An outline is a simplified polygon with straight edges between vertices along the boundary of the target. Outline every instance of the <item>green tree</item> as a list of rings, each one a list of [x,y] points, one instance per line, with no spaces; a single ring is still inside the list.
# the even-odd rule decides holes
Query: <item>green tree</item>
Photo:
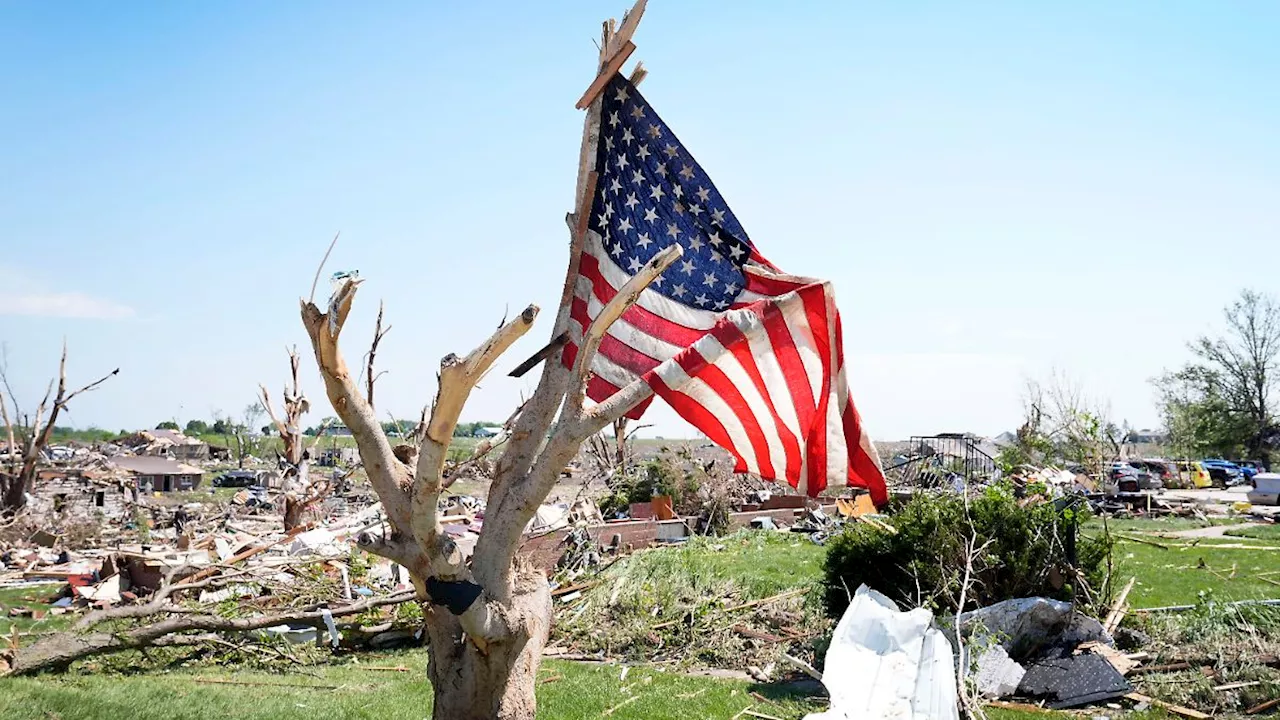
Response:
[[[1250,455],[1265,459],[1269,449],[1263,440],[1270,434],[1274,413],[1272,397],[1280,370],[1280,304],[1273,297],[1245,289],[1234,303],[1224,309],[1226,332],[1213,338],[1204,335],[1191,344],[1191,348],[1201,361],[1202,366],[1217,374],[1222,398],[1231,414],[1240,416],[1246,424],[1245,436],[1240,439]]]
[[[180,429],[176,422],[170,421],[163,421],[157,425],[155,429],[162,430],[171,430],[176,431],[180,430]]]
[[[1176,372],[1168,372],[1153,380],[1158,396],[1158,402],[1165,427],[1169,435],[1170,448],[1176,457],[1193,458],[1214,456],[1221,457],[1238,457],[1246,451],[1246,440],[1251,436],[1250,421],[1244,414],[1235,411],[1228,397],[1228,390],[1220,373],[1206,366],[1191,364]]]
[[[192,419],[186,424],[185,433],[189,435],[202,435],[210,432],[210,427],[205,421]]]

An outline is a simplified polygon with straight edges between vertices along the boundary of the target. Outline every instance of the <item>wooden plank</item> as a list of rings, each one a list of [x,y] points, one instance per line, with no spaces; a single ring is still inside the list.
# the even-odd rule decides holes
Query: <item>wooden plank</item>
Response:
[[[1209,720],[1212,716],[1193,709],[1180,706],[1160,700],[1135,692],[1124,695],[1125,697],[1136,702],[1144,702],[1157,706],[1174,713],[1196,720]]]
[[[1114,601],[1109,613],[1103,624],[1104,629],[1109,633],[1113,633],[1123,619],[1125,612],[1125,603],[1136,581],[1136,577],[1132,577],[1121,592]]]
[[[598,181],[598,173],[595,169],[588,172],[587,181],[583,195],[577,202],[577,216],[574,230],[575,237],[583,238],[588,230],[589,218]]]
[[[1246,710],[1246,714],[1259,714],[1275,708],[1280,705],[1280,698],[1269,700]]]
[[[636,49],[634,43],[627,41],[616,54],[609,59],[575,106],[578,109],[586,109],[592,104],[612,78],[622,67]]]

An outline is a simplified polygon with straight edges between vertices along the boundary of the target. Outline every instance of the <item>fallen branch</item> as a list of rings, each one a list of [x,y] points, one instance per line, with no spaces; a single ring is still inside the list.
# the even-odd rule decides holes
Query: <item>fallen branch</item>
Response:
[[[327,685],[319,685],[300,683],[275,683],[248,681],[227,680],[212,678],[194,678],[192,682],[203,684],[216,684],[261,687],[278,687],[335,690],[341,686]]]
[[[1141,538],[1117,533],[1112,533],[1115,537],[1132,542],[1144,544],[1166,550],[1172,549],[1169,545],[1164,544]]]
[[[372,598],[326,610],[319,606],[282,613],[248,618],[230,619],[208,614],[180,614],[150,624],[113,632],[88,633],[75,629],[53,634],[31,645],[13,650],[9,674],[24,675],[52,669],[63,669],[73,662],[84,658],[126,650],[168,644],[187,644],[188,638],[177,634],[194,630],[209,632],[248,632],[284,624],[323,624],[326,612],[333,617],[357,614],[376,608],[414,600],[415,592],[410,590],[379,598]],[[172,614],[172,608],[166,604],[157,608],[157,613]]]
[[[1212,716],[1195,710],[1163,701],[1149,696],[1134,692],[1125,695],[1125,697],[1136,702],[1143,702],[1160,707],[1171,712],[1196,720],[1209,720]]]

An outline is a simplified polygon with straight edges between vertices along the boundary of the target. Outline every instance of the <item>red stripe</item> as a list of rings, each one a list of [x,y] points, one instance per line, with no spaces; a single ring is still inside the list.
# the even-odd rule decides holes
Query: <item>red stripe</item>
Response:
[[[769,296],[780,296],[798,290],[811,284],[766,275],[754,272],[748,271],[745,273],[746,279],[746,290]]]
[[[743,427],[756,459],[756,466],[753,470],[763,477],[771,479],[776,478],[767,443],[759,423],[746,400],[738,389],[721,368],[707,361],[699,352],[691,349],[678,355],[675,359],[689,377],[698,379],[705,383],[711,391],[717,394],[739,420]],[[742,454],[735,452],[740,458]]]
[[[783,448],[786,461],[783,479],[798,478],[802,465],[800,448],[797,439],[778,414],[770,392],[759,370],[747,338],[737,326],[728,321],[717,325],[711,333],[732,353],[744,370],[769,409],[775,433]],[[776,476],[768,479],[779,479]]]
[[[630,325],[654,337],[682,347],[689,347],[704,335],[706,331],[687,327],[650,311],[636,304],[630,307],[622,316]],[[583,252],[580,267],[580,273],[591,282],[594,295],[602,304],[606,304],[617,294],[617,290],[610,285],[600,272],[598,259],[590,253]]]
[[[825,285],[812,285],[799,292],[804,308],[817,355],[821,362],[821,387],[817,396],[818,402],[806,440],[808,456],[808,494],[814,497],[826,488],[828,479],[827,430],[830,403],[832,370],[838,363],[833,360],[830,330],[827,321],[827,297]]]
[[[730,451],[736,458],[735,474],[748,471],[742,457],[734,451],[728,435],[720,421],[702,405],[683,393],[673,391],[656,373],[648,376],[647,380],[658,396],[663,398],[681,417],[692,424],[718,445]]]
[[[778,304],[773,302],[763,302],[756,311],[761,315],[764,327],[772,346],[797,414],[801,435],[812,421],[814,410],[814,402],[804,366],[796,349],[784,316]]]
[[[660,360],[655,359],[641,352],[610,335],[606,334],[601,343],[599,353],[622,367],[635,373],[637,377],[651,370],[659,364]],[[575,297],[571,309],[571,319],[580,323],[584,332],[590,323],[586,302],[580,298]]]
[[[592,374],[588,379],[586,395],[595,402],[602,402],[618,392],[619,388],[598,375]],[[628,419],[639,420],[652,402],[654,396],[650,396],[640,403],[625,415]],[[566,366],[571,368],[576,358],[578,347],[574,342],[567,342],[562,356],[562,360]]]
[[[852,400],[851,393],[845,397],[845,407],[842,415],[843,427],[849,460],[849,476],[847,484],[851,486],[859,486],[869,490],[872,500],[878,507],[888,502],[888,494],[885,478],[876,460],[870,457],[862,445],[863,430],[859,414]],[[843,334],[842,319],[837,311],[834,321],[837,347],[843,349]],[[837,371],[845,374],[843,364]],[[846,391],[848,386],[846,376]]]

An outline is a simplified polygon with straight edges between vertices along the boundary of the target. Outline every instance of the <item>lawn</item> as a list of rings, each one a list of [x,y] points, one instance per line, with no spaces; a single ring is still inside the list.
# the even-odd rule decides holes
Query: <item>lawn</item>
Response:
[[[57,677],[0,680],[0,716],[9,720],[80,720],[125,717],[135,720],[176,720],[219,717],[274,719],[429,718],[432,694],[425,678],[426,650],[360,656],[360,661],[296,669],[284,675],[217,668],[186,669],[133,675],[79,674]],[[691,676],[642,666],[630,668],[623,680],[621,666],[547,661],[539,671],[539,717],[568,720],[601,718],[610,708],[617,708],[609,717],[620,719],[693,718],[731,718],[745,708],[781,718],[796,718],[825,707],[825,700],[799,697],[771,686],[760,686],[742,681]],[[389,672],[369,668],[408,667],[410,672]]]
[[[1213,538],[1199,541],[1158,540],[1169,549],[1120,539],[1114,555],[1117,588],[1135,575],[1138,579],[1129,598],[1130,606],[1136,608],[1196,603],[1205,592],[1217,600],[1280,598],[1280,545],[1254,540],[1242,540],[1235,538]],[[1243,543],[1254,547],[1241,549]]]
[[[36,611],[49,611],[51,602],[56,599],[61,590],[61,584],[42,584],[25,587],[0,589],[0,636],[8,636],[15,628],[20,633],[39,633],[59,629],[69,622],[69,615],[55,616],[50,614],[40,621],[31,617],[13,617],[8,614],[9,609],[23,607]]]

